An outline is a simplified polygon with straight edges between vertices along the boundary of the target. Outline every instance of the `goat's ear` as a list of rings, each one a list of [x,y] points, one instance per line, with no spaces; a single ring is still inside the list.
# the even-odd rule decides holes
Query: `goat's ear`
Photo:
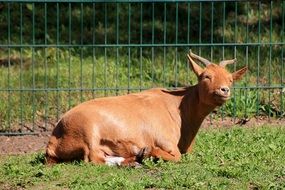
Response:
[[[196,64],[188,53],[187,55],[189,62],[189,64],[196,75],[198,78],[200,76],[203,71],[203,70],[197,63]]]
[[[243,67],[243,68],[233,73],[232,74],[233,79],[234,81],[239,80],[241,79],[248,69],[247,67]]]

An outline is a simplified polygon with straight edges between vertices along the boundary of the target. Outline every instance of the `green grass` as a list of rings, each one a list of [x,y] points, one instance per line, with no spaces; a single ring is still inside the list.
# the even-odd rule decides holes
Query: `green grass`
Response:
[[[131,57],[129,62],[127,55],[122,55],[117,59],[113,56],[117,51],[108,51],[107,57],[100,56],[95,58],[89,56],[82,59],[73,55],[69,56],[67,51],[59,51],[60,56],[57,58],[54,53],[55,49],[48,49],[46,53],[42,51],[35,52],[34,58],[36,61],[35,65],[28,61],[20,64],[9,67],[0,67],[0,88],[7,89],[12,89],[17,91],[1,91],[0,102],[0,130],[18,130],[18,123],[28,123],[59,117],[57,116],[83,101],[96,97],[116,95],[139,91],[139,90],[154,87],[164,87],[182,86],[191,83],[196,80],[195,76],[189,74],[190,72],[185,63],[179,60],[174,65],[173,54],[168,56],[168,60],[164,63],[162,57],[157,57],[153,65],[150,59],[143,58],[141,59]],[[120,53],[125,52],[125,49],[119,51]],[[29,88],[29,92],[24,90]],[[112,54],[109,58],[109,54]]]
[[[212,128],[202,129],[198,135],[193,154],[184,155],[180,163],[175,163],[159,161],[155,164],[150,160],[145,161],[143,167],[138,169],[130,168],[123,168],[103,166],[81,163],[58,164],[53,167],[48,167],[42,164],[43,154],[39,153],[30,155],[0,156],[0,188],[16,188],[39,189],[98,189],[285,189],[285,127],[275,127],[265,126],[257,128],[243,128],[239,127],[229,128]]]
[[[71,51],[49,48],[44,51],[41,49],[29,56],[30,50],[23,51],[22,57],[33,57],[34,63],[29,59],[18,63],[9,67],[0,67],[0,88],[9,90],[1,91],[0,102],[0,131],[17,131],[22,128],[21,124],[30,125],[33,123],[40,123],[40,125],[51,120],[57,120],[60,115],[81,102],[98,97],[125,94],[153,87],[167,87],[186,86],[194,84],[197,82],[196,76],[187,66],[185,55],[187,51],[183,53],[177,53],[177,59],[175,49],[168,49],[165,58],[161,51],[156,51],[157,54],[152,61],[149,55],[140,59],[139,51],[131,50],[130,57],[123,52],[129,52],[124,48],[118,50],[119,56],[116,58],[117,49],[108,49],[106,56],[88,56],[81,58]],[[284,114],[284,99],[280,89],[273,90],[247,89],[233,91],[232,99],[225,106],[221,112],[224,116],[243,118],[263,114],[281,118]],[[256,70],[250,68],[245,78],[235,85],[243,87],[256,85]],[[278,84],[278,80],[279,76],[277,71],[281,72],[282,70],[275,59],[273,67],[277,74],[272,76],[272,81],[277,81],[273,84]],[[240,68],[246,64],[239,62],[236,68]],[[241,61],[244,54],[238,54],[238,59]],[[249,58],[250,66],[254,61],[254,57]],[[13,54],[17,57],[21,57],[21,55],[15,51]],[[234,66],[228,66],[229,70],[233,71]],[[266,83],[259,83],[266,86]]]

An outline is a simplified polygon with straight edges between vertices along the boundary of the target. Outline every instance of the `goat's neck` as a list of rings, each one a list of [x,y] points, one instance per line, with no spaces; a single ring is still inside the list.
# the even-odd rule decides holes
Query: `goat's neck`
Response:
[[[180,106],[181,124],[181,138],[179,143],[179,147],[181,151],[182,152],[186,152],[188,148],[191,144],[195,137],[203,121],[208,114],[215,109],[216,106],[204,104],[199,97],[198,85],[195,86],[189,87],[186,91],[186,92],[182,99]]]
[[[181,111],[186,113],[183,114],[185,118],[182,119],[184,119],[190,123],[196,123],[200,125],[206,116],[215,109],[216,106],[210,105],[208,105],[202,102],[199,95],[198,85],[195,86],[193,86],[191,90],[190,88],[184,97],[185,104],[184,102],[182,105],[182,109]]]

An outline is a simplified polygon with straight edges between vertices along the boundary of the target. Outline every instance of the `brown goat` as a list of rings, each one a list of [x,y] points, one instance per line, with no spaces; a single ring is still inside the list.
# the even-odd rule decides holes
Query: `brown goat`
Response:
[[[173,161],[179,161],[182,154],[191,151],[194,139],[202,122],[206,116],[218,106],[220,106],[230,98],[230,91],[233,81],[240,79],[248,69],[245,67],[231,74],[224,67],[228,64],[236,63],[236,59],[222,61],[219,65],[214,64],[207,60],[194,54],[190,51],[188,55],[189,63],[192,69],[198,78],[198,84],[176,90],[170,90],[157,88],[122,96],[101,98],[96,99],[85,102],[77,106],[65,113],[55,128],[50,139],[46,149],[46,163],[53,163],[82,159],[87,162],[124,165],[122,164],[132,164],[138,162],[145,157],[153,157]],[[204,69],[199,66],[194,60],[198,61],[206,65]]]

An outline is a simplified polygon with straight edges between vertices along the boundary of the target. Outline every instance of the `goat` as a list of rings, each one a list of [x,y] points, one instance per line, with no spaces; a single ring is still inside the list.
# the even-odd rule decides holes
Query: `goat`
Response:
[[[247,66],[233,73],[229,73],[225,68],[226,65],[235,63],[237,59],[221,61],[219,64],[212,63],[206,59],[194,54],[190,51],[187,55],[190,66],[198,78],[198,84],[188,87],[181,88],[174,90],[169,90],[161,88],[156,88],[136,93],[114,97],[107,97],[95,99],[82,103],[73,108],[64,114],[53,131],[46,149],[46,163],[49,164],[80,159],[89,162],[97,164],[105,164],[130,165],[138,162],[145,157],[153,157],[176,162],[180,160],[182,154],[190,152],[193,147],[195,137],[205,117],[217,107],[223,105],[230,97],[230,88],[233,82],[242,78],[247,70]],[[198,61],[205,65],[205,69],[201,67],[194,61]]]

